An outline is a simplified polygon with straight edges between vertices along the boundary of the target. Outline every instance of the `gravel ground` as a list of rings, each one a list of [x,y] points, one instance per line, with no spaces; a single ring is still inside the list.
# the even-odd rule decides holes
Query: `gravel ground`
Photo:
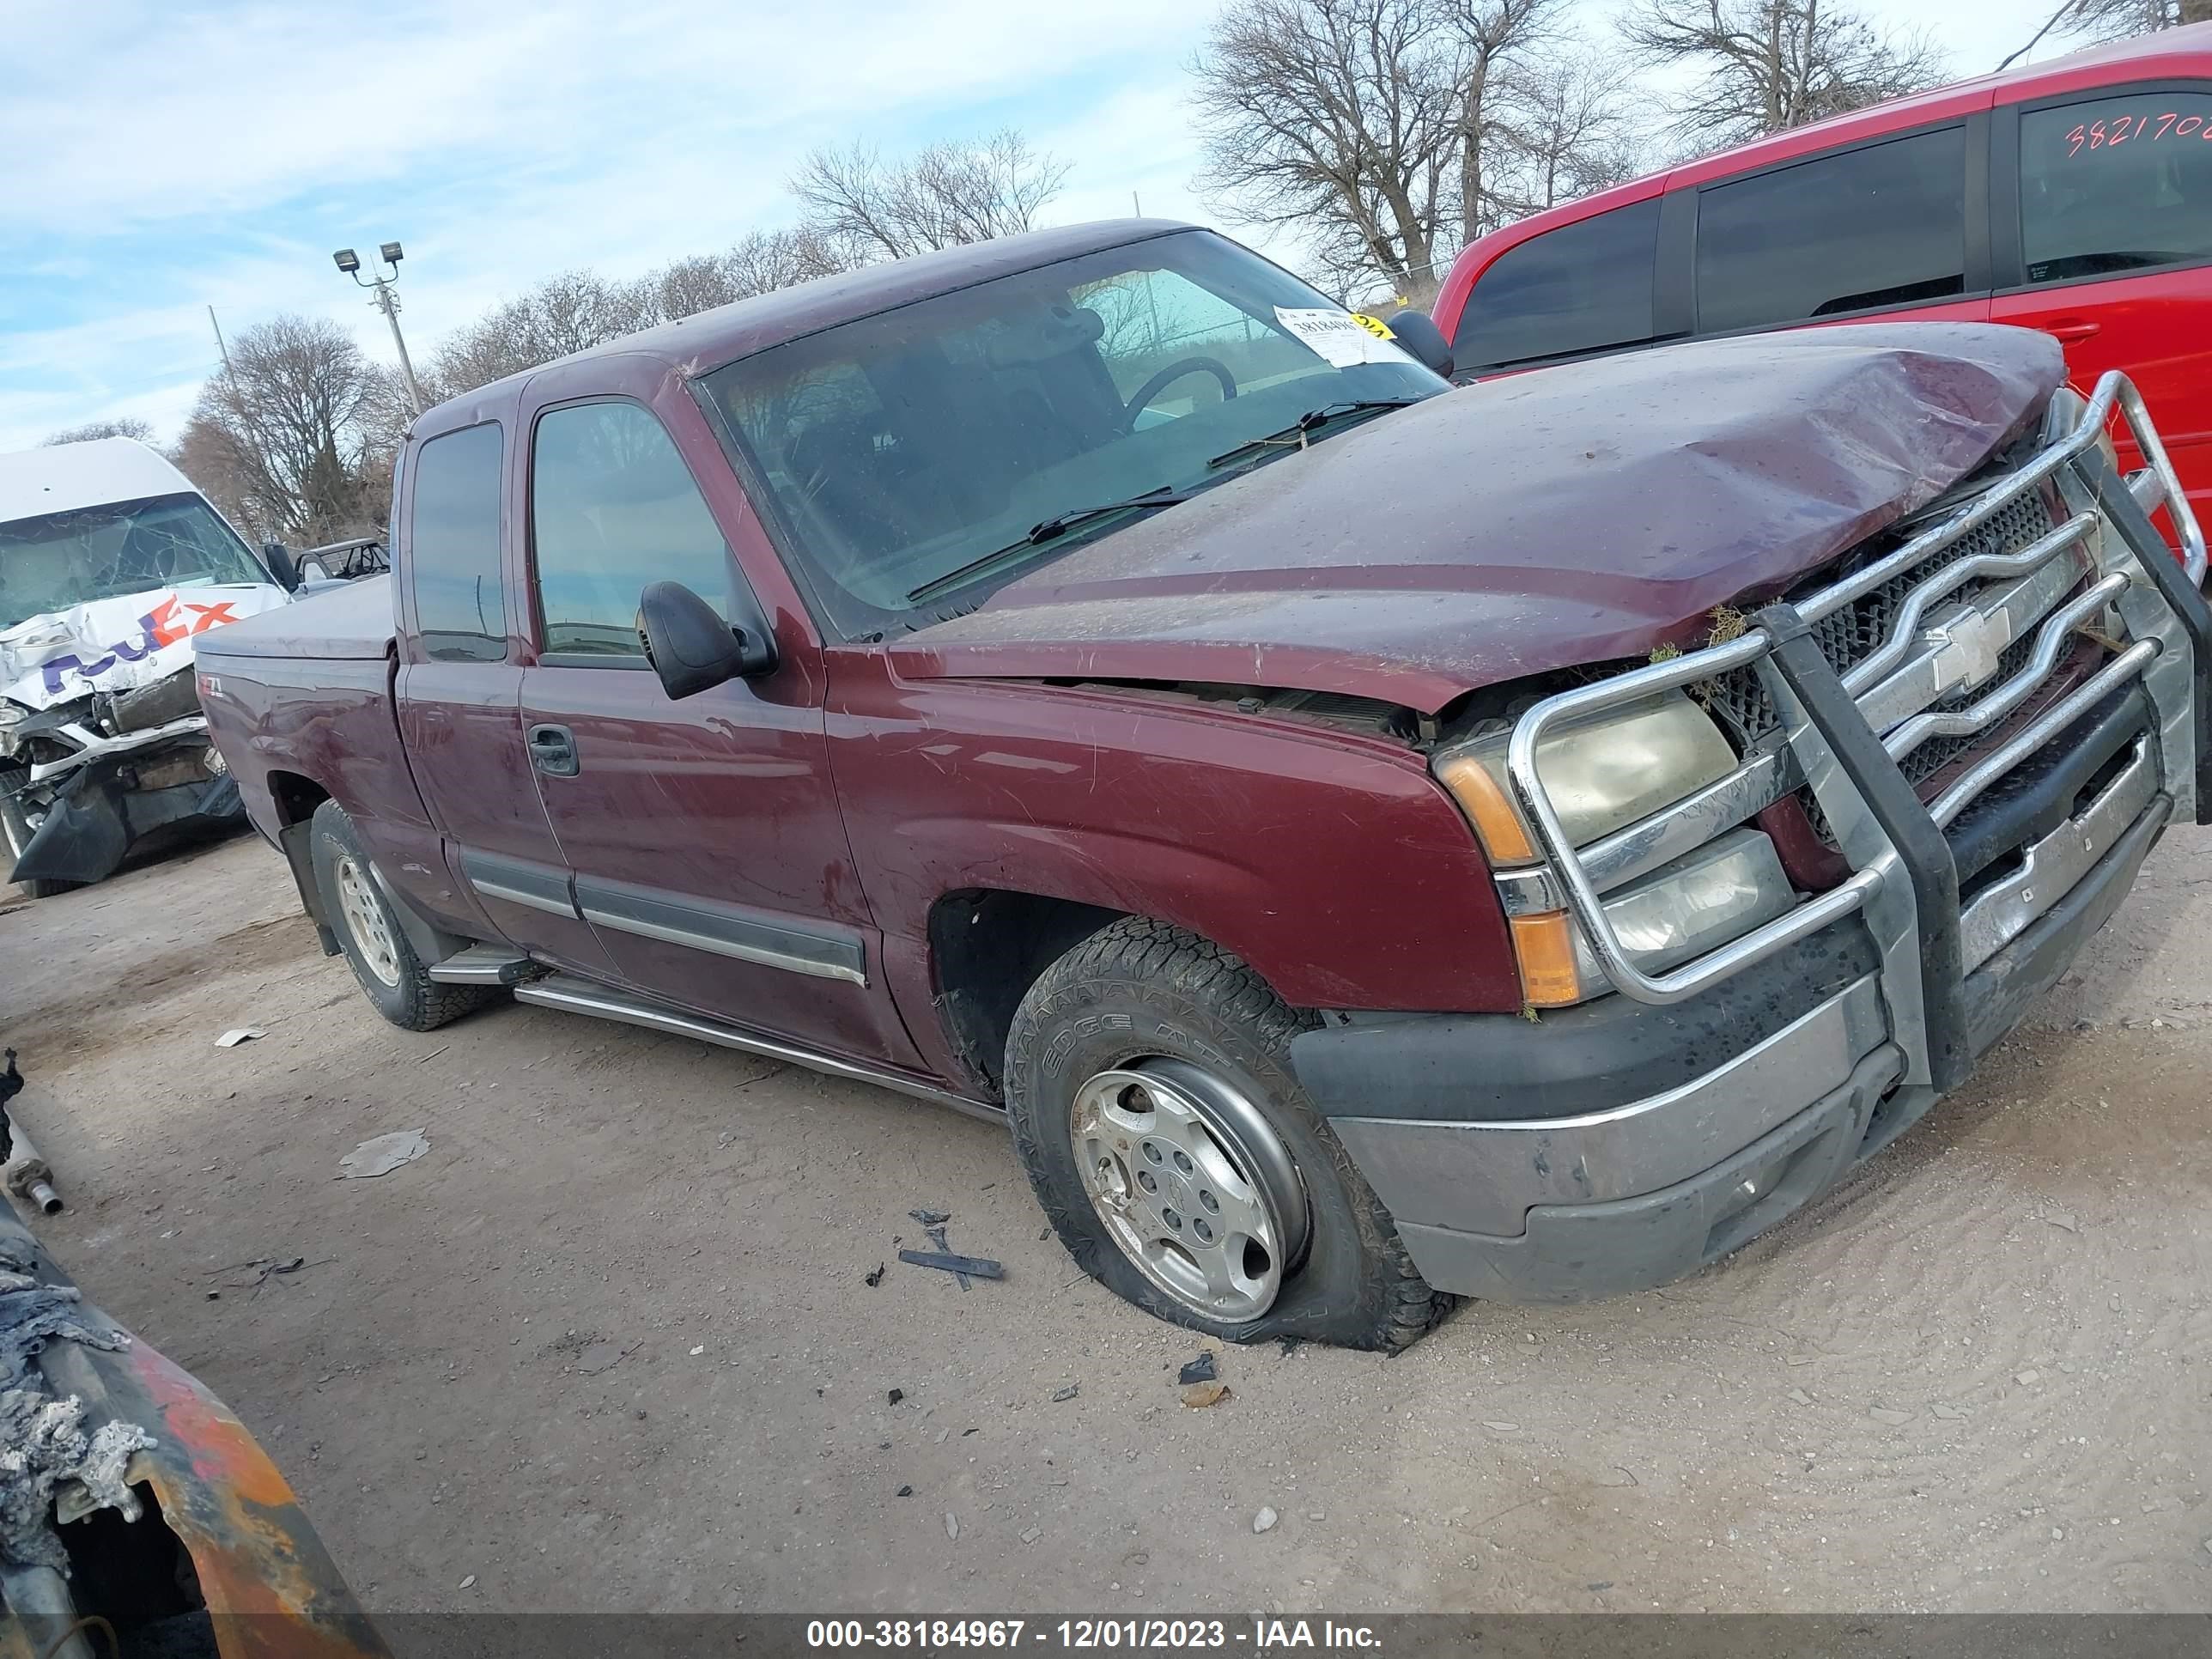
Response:
[[[1012,1610],[2203,1610],[2212,1607],[2206,1224],[2212,831],[2172,834],[2116,922],[1966,1090],[1813,1209],[1715,1269],[1659,1293],[1565,1311],[1469,1305],[1407,1357],[1234,1348],[1220,1357],[1231,1397],[1205,1412],[1177,1405],[1174,1374],[1196,1345],[1080,1279],[1044,1228],[1002,1131],[884,1092],[621,1026],[505,1005],[426,1036],[388,1028],[316,945],[276,856],[249,838],[150,863],[95,889],[0,911],[0,1037],[20,1048],[29,1086],[18,1102],[71,1204],[38,1229],[95,1298],[222,1395],[269,1445],[370,1609]],[[951,1248],[1004,1259],[1007,1278],[970,1288],[895,1260],[917,1206],[950,1210]],[[429,1153],[380,1180],[336,1182],[339,1157],[374,1134],[422,1129]],[[254,1260],[307,1264],[253,1289]],[[222,1050],[217,1035],[251,1022],[267,1036]]]

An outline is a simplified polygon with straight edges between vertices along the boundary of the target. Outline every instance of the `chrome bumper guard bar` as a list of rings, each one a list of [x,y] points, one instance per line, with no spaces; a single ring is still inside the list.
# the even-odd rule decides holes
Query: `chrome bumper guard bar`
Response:
[[[2011,769],[2130,682],[2142,680],[2157,718],[2156,748],[2075,823],[2104,823],[2116,799],[2134,799],[2148,769],[2182,818],[2212,803],[2198,783],[2212,626],[2203,595],[2205,539],[2136,388],[2118,372],[2106,374],[2070,429],[2059,430],[2057,402],[2034,456],[1868,568],[1801,601],[1768,605],[1737,638],[1549,697],[1523,714],[1510,733],[1507,772],[1545,866],[1500,879],[1511,909],[1555,898],[1565,906],[1614,989],[1638,1002],[1667,1006],[1697,995],[1850,915],[1862,914],[1879,948],[1892,1034],[1907,1058],[1904,1084],[1952,1088],[1971,1067],[1963,1010],[1965,975],[1984,957],[1965,951],[1956,869],[1943,830]],[[1689,799],[1579,850],[1571,845],[1535,767],[1539,743],[1555,724],[1750,667],[1781,714],[1780,740]],[[1852,873],[1839,884],[1670,972],[1644,972],[1609,922],[1601,894],[1741,823],[1800,784],[1808,785]],[[1873,652],[1838,676],[1814,639],[1813,625],[1927,562],[2026,495],[2050,489],[2069,517],[2021,551],[1954,558],[1909,592]],[[1990,731],[2021,707],[2083,634],[2112,647],[2110,659],[1923,803],[1897,763],[1929,738]],[[2028,659],[1965,708],[1930,708],[1949,689],[1990,680],[2002,647],[2033,637]],[[2148,465],[2124,483],[2107,463],[2097,441],[2117,410]],[[1960,628],[1923,628],[1936,605],[1975,579],[2008,580],[1948,617]],[[2029,860],[2076,881],[2084,872],[2039,844]],[[2182,544],[2178,561],[2148,517],[2164,505]],[[2019,927],[1978,914],[1976,948]],[[2005,884],[2015,914],[2023,881]]]

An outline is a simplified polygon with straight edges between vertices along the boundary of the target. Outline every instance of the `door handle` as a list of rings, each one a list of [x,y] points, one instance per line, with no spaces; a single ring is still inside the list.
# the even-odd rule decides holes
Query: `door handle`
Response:
[[[2091,338],[2100,331],[2101,325],[2096,321],[2085,319],[2074,319],[2049,325],[2045,331],[2062,343],[2071,343]]]
[[[527,729],[527,744],[534,769],[547,776],[572,777],[578,775],[580,767],[573,735],[568,727],[553,725],[535,725]]]

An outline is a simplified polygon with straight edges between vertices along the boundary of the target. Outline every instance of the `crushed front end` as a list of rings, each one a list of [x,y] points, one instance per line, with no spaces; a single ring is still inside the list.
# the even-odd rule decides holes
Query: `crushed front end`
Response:
[[[115,871],[133,843],[163,827],[198,822],[213,826],[242,822],[242,803],[221,756],[211,744],[189,665],[150,684],[119,690],[101,690],[36,709],[0,702],[0,829],[17,883],[68,884],[97,882]]]
[[[1294,1042],[1297,1073],[1396,1221],[1416,1263],[1437,1288],[1509,1301],[1570,1301],[1663,1284],[1727,1253],[1804,1205],[1955,1089],[2117,908],[2168,823],[2206,821],[2207,673],[2212,653],[2203,536],[2133,386],[2115,373],[2087,399],[2061,390],[2036,431],[1887,539],[1759,610],[1717,617],[1711,644],[1559,691],[1453,737],[1432,761],[1487,847],[1530,1000],[1528,1016],[1340,1015]],[[2118,416],[2150,465],[2125,481],[2115,471],[2107,425]],[[2175,529],[2178,555],[2151,521],[2162,508]],[[1676,784],[1644,789],[1641,767]]]

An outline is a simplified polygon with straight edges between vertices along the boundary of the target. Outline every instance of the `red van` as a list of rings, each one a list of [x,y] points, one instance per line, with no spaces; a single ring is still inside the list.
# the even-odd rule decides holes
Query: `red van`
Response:
[[[1837,320],[1991,320],[2041,328],[2063,342],[2072,383],[2085,393],[2107,369],[2124,368],[2145,398],[2198,514],[2212,507],[2212,23],[2170,30],[1891,102],[1718,154],[1528,218],[1473,243],[1453,263],[1433,312],[1462,375],[1522,368],[1668,341]],[[2123,441],[2123,468],[2142,465]]]

